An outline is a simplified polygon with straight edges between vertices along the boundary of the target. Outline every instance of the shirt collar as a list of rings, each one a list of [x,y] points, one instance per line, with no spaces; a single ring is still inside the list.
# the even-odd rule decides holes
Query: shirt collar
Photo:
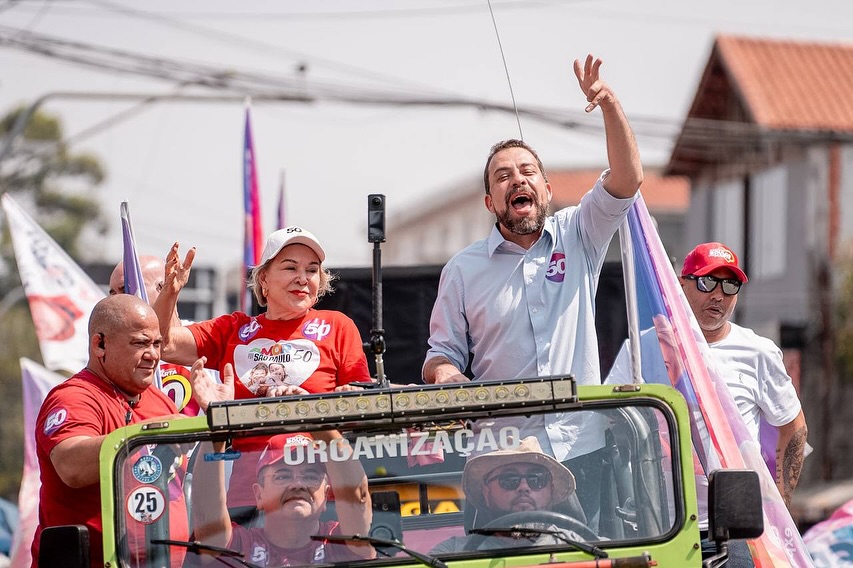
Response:
[[[505,239],[498,228],[498,223],[494,223],[488,239],[488,251],[489,257],[492,257],[503,244],[504,248],[511,247],[511,250],[519,249],[523,250],[512,242]],[[532,246],[536,246],[546,235],[549,238],[551,243],[555,242],[556,229],[554,217],[548,216],[545,220],[542,234],[539,240]]]

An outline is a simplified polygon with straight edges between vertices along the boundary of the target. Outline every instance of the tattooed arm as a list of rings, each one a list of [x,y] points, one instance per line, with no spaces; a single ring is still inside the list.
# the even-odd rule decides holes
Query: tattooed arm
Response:
[[[776,483],[785,503],[789,508],[793,493],[797,485],[800,475],[804,458],[804,452],[808,430],[802,409],[795,419],[789,423],[780,427],[776,453]]]

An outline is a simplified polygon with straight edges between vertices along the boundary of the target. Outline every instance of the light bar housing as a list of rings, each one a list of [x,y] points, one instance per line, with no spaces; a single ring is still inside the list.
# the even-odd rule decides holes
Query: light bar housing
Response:
[[[576,384],[573,376],[557,376],[494,382],[479,381],[438,385],[408,386],[347,392],[236,400],[211,404],[207,411],[208,425],[212,431],[249,429],[270,426],[317,424],[354,425],[360,422],[403,424],[421,421],[426,417],[453,419],[464,419],[471,415],[487,411],[491,415],[517,413],[520,408],[535,410],[559,410],[578,403]]]

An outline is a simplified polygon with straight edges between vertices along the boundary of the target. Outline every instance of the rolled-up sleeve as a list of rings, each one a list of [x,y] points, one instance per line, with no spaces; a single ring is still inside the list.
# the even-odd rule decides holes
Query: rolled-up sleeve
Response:
[[[431,316],[429,345],[424,364],[434,357],[441,356],[446,358],[462,371],[467,367],[469,351],[468,324],[465,314],[465,307],[464,288],[451,260],[442,271],[436,299]]]

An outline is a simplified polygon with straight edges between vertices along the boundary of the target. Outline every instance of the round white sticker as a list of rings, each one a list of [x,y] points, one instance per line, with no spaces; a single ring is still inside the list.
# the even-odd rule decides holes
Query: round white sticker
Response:
[[[146,486],[138,488],[131,492],[127,499],[127,512],[135,521],[145,524],[151,524],[157,521],[162,515],[165,510],[166,502],[163,494],[157,487],[151,486]]]

